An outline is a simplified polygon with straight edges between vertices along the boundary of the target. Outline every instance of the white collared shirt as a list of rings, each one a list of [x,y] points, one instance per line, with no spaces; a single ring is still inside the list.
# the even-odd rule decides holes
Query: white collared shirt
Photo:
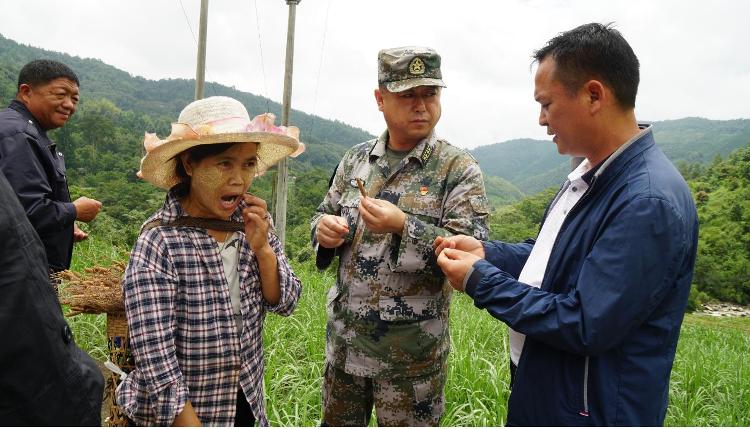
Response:
[[[528,258],[518,279],[521,282],[537,288],[541,286],[552,248],[562,225],[568,213],[583,195],[589,186],[582,176],[593,167],[587,159],[568,175],[568,179],[554,204],[551,208]],[[518,361],[524,344],[525,336],[509,328],[511,359],[514,365],[518,365]]]
[[[568,176],[568,180],[551,207],[529,256],[517,281],[537,288],[541,286],[554,243],[566,216],[580,199],[589,187],[588,183],[581,177],[593,167],[586,158]],[[526,336],[509,328],[510,351],[512,363],[517,366]],[[610,163],[634,142],[651,130],[651,126],[641,126],[641,131],[635,135],[605,160],[594,175],[599,176]]]

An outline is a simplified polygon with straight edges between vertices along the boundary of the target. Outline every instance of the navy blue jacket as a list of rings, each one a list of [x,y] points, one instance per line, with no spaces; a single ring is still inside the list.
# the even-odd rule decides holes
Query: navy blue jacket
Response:
[[[33,116],[21,102],[13,100],[8,108],[0,110],[0,168],[15,192],[31,223],[43,242],[50,269],[56,271],[67,269],[70,265],[73,245],[73,233],[76,210],[70,199],[63,156],[49,138]]]
[[[566,217],[552,250],[541,288],[534,288],[516,281],[533,246],[533,240],[518,244],[485,242],[486,259],[476,262],[465,291],[474,299],[475,304],[526,336],[508,406],[508,424],[521,426],[600,425],[654,426],[663,424],[668,400],[669,378],[691,283],[698,238],[697,214],[689,188],[679,173],[656,145],[650,130],[618,155],[592,182],[587,192]]]

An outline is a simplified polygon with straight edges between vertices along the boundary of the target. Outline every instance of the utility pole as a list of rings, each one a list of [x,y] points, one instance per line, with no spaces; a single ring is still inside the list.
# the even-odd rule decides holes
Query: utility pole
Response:
[[[195,93],[195,100],[202,99],[204,95],[205,71],[206,46],[207,26],[208,0],[201,0],[199,36],[198,46]]]
[[[285,0],[289,8],[285,71],[282,110],[281,125],[288,126],[290,117],[292,84],[294,45],[294,40],[296,9],[301,0]],[[275,206],[275,227],[277,235],[282,245],[285,244],[286,214],[288,187],[288,169],[287,158],[283,158],[277,165],[277,170],[275,190],[276,197]]]

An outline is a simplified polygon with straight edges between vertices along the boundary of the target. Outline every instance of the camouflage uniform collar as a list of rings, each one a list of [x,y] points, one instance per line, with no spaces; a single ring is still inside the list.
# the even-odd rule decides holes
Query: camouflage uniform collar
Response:
[[[429,136],[421,140],[410,152],[406,157],[416,159],[423,167],[433,154],[438,138],[433,130]],[[386,130],[375,140],[375,144],[370,152],[371,157],[381,158],[385,155],[389,136],[388,130]]]

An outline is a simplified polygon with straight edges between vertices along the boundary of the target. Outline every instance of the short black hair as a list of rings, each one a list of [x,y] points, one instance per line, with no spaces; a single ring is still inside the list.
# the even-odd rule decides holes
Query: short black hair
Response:
[[[43,59],[34,60],[26,64],[21,70],[18,77],[18,84],[17,88],[19,91],[22,84],[33,85],[43,85],[59,78],[65,78],[74,82],[80,87],[79,79],[73,70],[66,65],[58,61]]]
[[[639,61],[633,50],[621,34],[609,24],[589,23],[562,33],[552,39],[542,48],[534,52],[533,59],[540,63],[550,55],[555,61],[556,65],[555,77],[571,92],[575,92],[587,81],[591,79],[600,80],[611,88],[619,105],[623,108],[634,108],[639,82]]]

